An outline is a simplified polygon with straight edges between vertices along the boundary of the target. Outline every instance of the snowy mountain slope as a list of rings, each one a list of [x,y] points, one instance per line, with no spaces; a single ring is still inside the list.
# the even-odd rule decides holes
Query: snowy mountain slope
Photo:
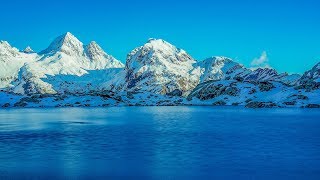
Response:
[[[0,53],[1,61],[5,61],[9,59],[10,58],[19,56],[19,51],[18,49],[13,47],[6,41],[0,41]]]
[[[19,72],[18,81],[17,81],[13,83],[12,92],[19,94],[27,95],[32,94],[55,94],[56,92],[53,88],[51,84],[45,82],[41,79],[42,75],[42,71],[41,74],[38,74],[33,71],[33,69],[35,65],[34,63],[27,63],[22,67],[20,68]]]
[[[101,89],[103,91],[105,90],[110,91],[123,93],[126,89],[126,80],[125,82],[126,77],[126,73],[125,69],[115,68],[113,69],[109,69],[114,72],[109,75],[110,78],[101,83],[101,86],[98,88]]]
[[[288,85],[292,86],[296,85],[298,81],[302,76],[299,74],[290,74],[286,76],[285,76],[280,79],[280,81]]]
[[[109,55],[94,41],[93,41],[89,43],[91,44],[86,45],[85,48],[85,54],[87,58],[91,60],[87,68],[85,69],[92,70],[102,69],[113,68],[124,68],[124,64],[123,64],[119,61],[110,55]]]
[[[236,62],[235,63],[232,59],[225,57],[212,57],[205,60],[198,62],[196,66],[199,66],[201,70],[201,76],[200,80],[201,82],[205,82],[213,80],[217,81],[218,80],[228,79],[232,79],[236,77],[237,76],[244,76],[250,73],[251,71],[240,64]]]
[[[286,74],[278,74],[278,73],[275,69],[267,68],[260,68],[253,70],[251,73],[247,74],[244,78],[244,80],[249,81],[261,81],[259,82],[266,81],[279,81],[286,76],[288,75]]]
[[[231,105],[242,105],[255,108],[258,107],[307,107],[309,106],[314,107],[320,104],[320,98],[313,99],[320,91],[310,92],[308,90],[305,86],[309,87],[310,83],[314,89],[314,87],[320,87],[317,84],[319,66],[316,66],[311,70],[307,72],[302,76],[295,74],[290,75],[286,73],[279,74],[276,70],[269,68],[260,68],[253,70],[247,69],[234,63],[232,60],[223,58],[214,58],[212,63],[208,63],[213,65],[213,71],[209,71],[209,76],[204,72],[205,77],[211,77],[211,80],[201,83],[189,94],[188,99],[192,101],[195,104]],[[301,83],[302,88],[307,90],[299,90],[294,86],[297,82]],[[208,64],[206,59],[203,63],[207,63]],[[230,77],[226,75],[230,73]],[[300,80],[302,79],[307,79],[304,81]]]
[[[29,46],[28,46],[21,52],[29,54],[34,53],[35,53],[31,47]]]
[[[26,94],[44,93],[53,94],[61,91],[57,85],[61,78],[57,78],[57,83],[53,82],[54,76],[60,75],[71,76],[76,76],[81,77],[90,73],[87,71],[96,70],[102,70],[110,68],[122,68],[125,66],[113,57],[104,52],[100,46],[96,43],[92,41],[89,45],[85,45],[69,32],[65,34],[60,36],[53,41],[48,48],[40,52],[39,55],[27,53],[19,53],[15,56],[30,56],[31,61],[20,61],[20,64],[14,68],[9,68],[10,70],[19,75],[17,80],[12,88],[12,92]],[[50,83],[46,80],[50,75]],[[72,89],[69,89],[68,92],[72,92]],[[74,82],[70,82],[66,81],[71,84]],[[98,76],[102,78],[105,76]],[[5,66],[8,67],[7,63]],[[90,81],[91,85],[92,81]]]
[[[46,55],[54,54],[60,52],[62,52],[67,55],[72,56],[76,56],[80,57],[84,55],[84,50],[83,43],[79,41],[76,37],[69,32],[66,33],[56,38],[49,46],[49,47],[39,53],[39,54]]]
[[[18,49],[11,46],[8,42],[4,41],[0,41],[0,88],[6,88],[10,86],[11,82],[17,79],[19,70],[25,63],[32,62],[39,58],[40,57],[36,54],[32,54],[20,53]]]
[[[189,94],[188,99],[192,104],[197,105],[239,105],[246,106],[251,108],[274,107],[308,107],[308,106],[320,104],[320,98],[316,98],[316,96],[319,96],[320,90],[312,92],[308,92],[304,90],[300,91],[291,86],[287,86],[280,82],[262,82],[258,83],[246,82],[239,82],[235,80],[224,80],[220,81],[214,81],[203,83],[198,86]]]
[[[0,100],[0,106],[9,107],[74,106],[149,105],[239,105],[256,108],[265,107],[320,107],[320,63],[302,76],[295,74],[279,73],[273,68],[264,68],[250,69],[226,57],[213,57],[197,62],[188,53],[161,39],[151,39],[144,45],[135,49],[128,54],[125,66],[113,57],[107,54],[97,43],[93,41],[85,45],[69,32],[53,40],[49,47],[37,54],[29,46],[25,50],[20,51],[4,41],[0,41]]]
[[[69,32],[61,36],[60,36],[53,41],[48,48],[39,53],[43,55],[43,58],[38,62],[43,66],[53,70],[52,71],[53,74],[60,74],[58,73],[66,74],[70,74],[81,75],[84,73],[79,69],[90,70],[97,70],[111,68],[123,68],[124,66],[121,62],[117,60],[113,57],[104,52],[102,48],[94,41],[87,45],[85,45]]]
[[[258,68],[254,70],[245,67],[229,58],[225,57],[212,57],[205,60],[198,62],[196,66],[199,66],[201,70],[201,82],[204,82],[213,80],[217,81],[218,80],[226,80],[235,79],[239,78],[245,81],[257,81],[261,82],[266,81],[284,81],[287,83],[292,83],[296,80],[297,76],[292,76],[285,73],[279,74],[275,69],[269,68]]]
[[[320,63],[318,63],[310,70],[304,73],[302,77],[298,80],[297,84],[298,88],[308,89],[307,90],[309,91],[317,89],[320,89]]]
[[[91,70],[86,72],[88,73],[81,76],[71,75],[64,75],[46,76],[48,77],[42,80],[45,82],[51,84],[53,89],[59,94],[89,94],[100,93],[111,91],[116,91],[110,86],[115,84],[113,83],[109,83],[109,81],[111,81],[115,80],[118,75],[118,73],[123,71],[123,69],[119,68],[107,68],[109,69],[97,70]]]
[[[185,94],[192,90],[199,82],[199,78],[200,74],[194,71],[195,60],[183,50],[179,49],[165,41],[160,39],[150,39],[146,44],[133,50],[133,51],[128,54],[125,70],[126,70],[126,82],[125,89],[131,91],[146,91],[158,94],[168,94],[174,91],[178,91],[182,94]]]

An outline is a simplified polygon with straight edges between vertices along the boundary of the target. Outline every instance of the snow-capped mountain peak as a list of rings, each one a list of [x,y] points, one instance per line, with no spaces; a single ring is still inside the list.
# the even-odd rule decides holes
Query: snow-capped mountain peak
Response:
[[[28,53],[26,54],[34,53],[33,49],[29,46],[28,46],[21,52]]]
[[[73,56],[82,56],[84,52],[83,43],[79,41],[76,37],[69,32],[66,33],[58,37],[51,43],[47,49],[46,49],[39,53],[42,54],[53,54],[58,52],[62,52],[68,55]]]
[[[297,76],[291,76],[289,77],[288,73],[279,73],[274,69],[270,67],[265,67],[267,68],[258,68],[252,71],[251,73],[244,77],[245,80],[250,81],[256,81],[260,82],[267,81],[279,81],[283,82],[287,84],[291,84],[295,82],[293,81],[296,81]]]
[[[152,47],[154,49],[166,48],[170,47],[170,48],[174,47],[174,46],[167,42],[161,39],[151,38],[150,37],[144,46]]]
[[[168,42],[164,41],[166,40],[160,39],[150,38],[147,42],[143,47],[147,49],[153,50],[155,53],[168,54],[172,54],[183,55],[181,56],[187,55],[186,51],[183,50],[176,47]],[[188,54],[189,57],[179,58],[177,58],[177,60],[182,61],[191,61],[195,62],[194,61]]]
[[[164,65],[170,65],[167,63],[172,63],[178,65],[182,63],[190,64],[195,63],[195,60],[185,51],[179,48],[178,48],[166,41],[161,39],[150,38],[143,46],[137,48],[130,53],[128,59],[130,59],[131,54],[138,54],[142,56],[144,56],[148,54],[148,57],[154,57],[150,59],[152,64],[156,61]],[[142,59],[140,60],[144,60],[146,59]]]
[[[30,54],[21,52],[16,48],[11,46],[7,41],[0,41],[0,88],[6,88],[10,86],[11,86],[11,82],[17,79],[18,74],[19,70],[24,64],[25,63],[36,61],[38,55],[34,53],[35,54]]]
[[[92,60],[93,60],[97,57],[106,55],[106,54],[102,48],[94,41],[92,41],[87,45],[85,47],[87,56]]]
[[[320,88],[320,63],[318,63],[310,70],[305,72],[302,77],[298,80],[297,84],[309,90],[312,89],[316,89]]]
[[[126,74],[127,88],[131,90],[144,90],[158,93],[163,94],[169,94],[175,91],[175,92],[180,91],[180,93],[187,93],[191,89],[195,87],[198,83],[198,76],[194,74],[189,73],[194,69],[193,65],[196,61],[182,49],[177,48],[171,44],[161,39],[149,39],[146,44],[133,50],[132,52],[128,54],[126,65]]]
[[[238,75],[243,74],[241,75],[248,73],[249,70],[245,68],[240,64],[236,62],[229,58],[220,56],[214,56],[198,63],[198,66],[202,69],[201,82],[204,82],[212,80],[219,80],[227,78],[233,78]]]
[[[227,57],[221,56],[214,56],[210,58],[208,58],[205,60],[199,63],[201,64],[205,64],[207,66],[215,66],[225,64],[232,63],[236,63],[233,60]]]
[[[0,56],[3,57],[12,57],[12,56],[14,57],[19,55],[19,51],[18,49],[13,47],[6,41],[0,41]]]
[[[95,69],[114,68],[123,68],[124,66],[124,64],[123,64],[112,56],[107,54],[95,41],[91,41],[88,45],[85,46],[85,55],[89,58],[91,62],[89,70],[90,69]]]
[[[147,43],[142,46],[135,49],[130,53],[128,55],[127,62],[127,66],[128,64],[137,62],[142,63],[144,65],[150,64],[151,65],[161,64],[162,65],[171,68],[173,64],[177,65],[181,65],[181,63],[184,65],[188,65],[188,69],[192,67],[192,64],[196,62],[192,57],[183,50],[178,48],[171,44],[161,39],[156,39],[152,38],[147,41]],[[134,61],[132,63],[132,60],[136,60]]]
[[[42,92],[47,93],[57,92],[54,90],[60,89],[52,85],[61,78],[67,78],[65,83],[73,83],[73,80],[68,79],[67,77],[74,77],[72,79],[86,75],[100,70],[102,71],[111,68],[123,68],[124,66],[121,62],[104,52],[100,46],[97,43],[93,42],[86,46],[70,33],[66,33],[56,38],[48,47],[48,48],[38,54],[33,52],[29,46],[26,50],[20,52],[16,49],[11,47],[7,42],[1,42],[0,47],[0,59],[3,63],[0,62],[0,87],[6,87],[13,86],[13,92],[26,93],[37,93]],[[18,76],[18,72],[23,72],[29,76]],[[12,52],[17,54],[15,58],[9,53]],[[23,89],[27,84],[29,90]],[[50,79],[53,84],[51,84],[46,82]],[[2,55],[3,52],[6,55]]]
[[[179,49],[175,47],[175,46],[164,40],[163,39],[149,38],[145,45],[144,46],[152,47],[154,49],[170,49],[179,50]]]

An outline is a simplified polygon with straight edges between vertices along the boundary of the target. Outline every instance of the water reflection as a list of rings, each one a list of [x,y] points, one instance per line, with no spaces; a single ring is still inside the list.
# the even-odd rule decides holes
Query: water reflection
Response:
[[[316,110],[277,109],[261,110],[251,110],[239,108],[213,107],[111,107],[113,108],[63,109],[22,109],[0,110],[0,174],[19,178],[24,177],[64,177],[68,178],[80,177],[121,177],[125,176],[134,177],[176,177],[184,178],[201,177],[207,179],[215,178],[260,179],[269,179],[275,176],[285,178],[319,177],[320,168],[320,135],[319,131],[320,123],[318,119],[320,112]]]

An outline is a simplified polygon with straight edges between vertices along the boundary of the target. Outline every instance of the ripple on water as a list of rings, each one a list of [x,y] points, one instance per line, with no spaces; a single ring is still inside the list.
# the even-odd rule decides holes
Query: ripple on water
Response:
[[[17,178],[30,177],[37,177],[43,179],[47,177],[68,178],[75,178],[79,176],[91,178],[117,176],[168,178],[186,178],[195,177],[204,179],[320,179],[320,122],[318,118],[320,114],[319,110],[294,110],[290,109],[272,110],[252,110],[230,107],[219,108],[205,107],[114,107],[115,108],[65,109],[31,109],[29,115],[27,110],[12,110],[0,111],[0,117],[11,117],[8,119],[0,118],[0,179],[4,176]]]

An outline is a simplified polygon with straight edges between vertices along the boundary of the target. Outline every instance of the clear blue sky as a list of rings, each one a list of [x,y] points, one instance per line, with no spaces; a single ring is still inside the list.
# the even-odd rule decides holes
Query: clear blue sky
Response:
[[[186,1],[160,0],[156,1],[146,0],[116,0],[112,1],[92,0],[77,0],[72,1],[62,0],[43,1],[31,0],[8,0],[1,3],[0,39],[7,40],[14,46],[21,49],[29,44],[36,52],[46,48],[55,37],[69,31],[79,38],[82,42],[87,43],[91,40],[95,40],[110,54],[124,62],[128,52],[146,42],[149,37],[161,38],[187,51],[197,60],[201,60],[211,56],[220,55],[231,57],[245,65],[249,66],[254,58],[259,58],[262,52],[266,51],[270,65],[280,71],[297,72],[302,72],[310,68],[320,61],[320,0],[314,0],[219,0],[192,0]]]

